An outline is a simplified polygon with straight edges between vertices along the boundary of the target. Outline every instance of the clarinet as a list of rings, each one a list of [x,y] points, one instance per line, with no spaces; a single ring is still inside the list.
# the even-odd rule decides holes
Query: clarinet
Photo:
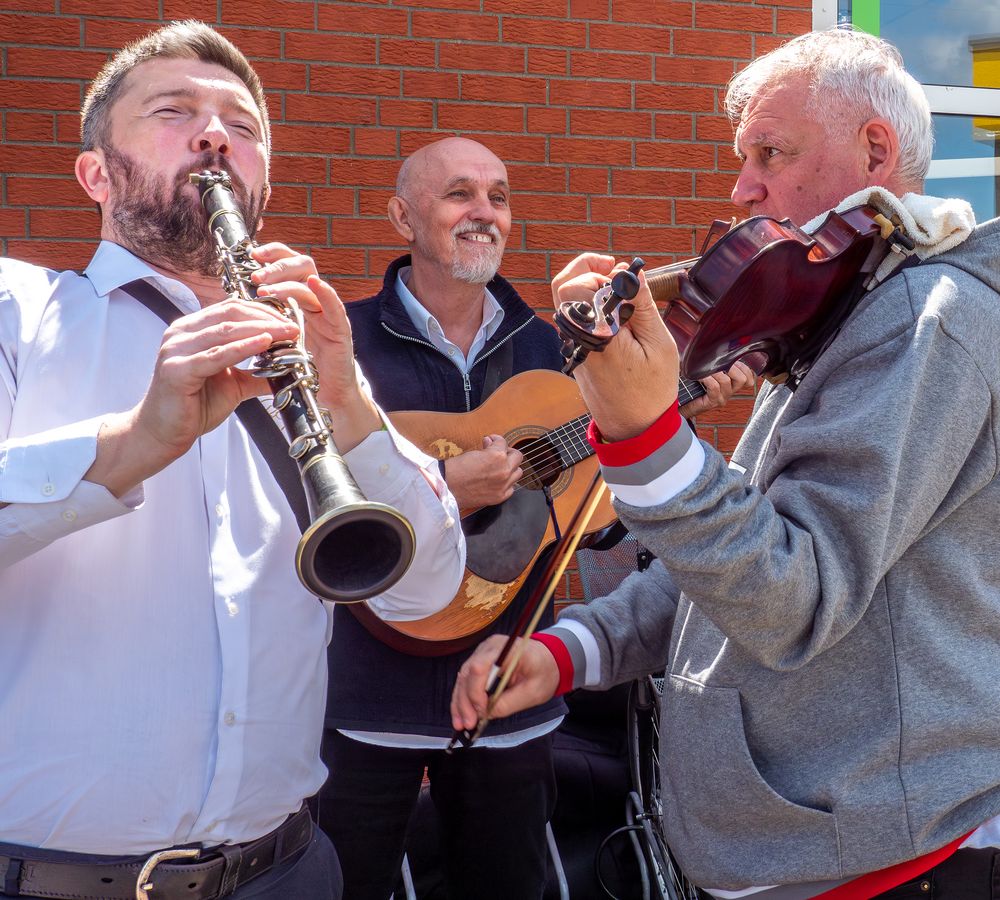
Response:
[[[221,278],[225,292],[242,300],[268,303],[299,324],[298,341],[277,342],[253,360],[251,373],[266,378],[272,390],[274,407],[278,412],[289,440],[289,453],[298,466],[310,514],[310,522],[297,547],[295,565],[299,578],[309,591],[324,599],[346,603],[362,601],[387,591],[405,572],[413,559],[415,540],[411,524],[396,508],[365,499],[337,448],[330,430],[329,412],[317,404],[318,375],[310,354],[305,350],[302,312],[293,301],[286,305],[267,298],[258,299],[250,275],[262,266],[250,255],[255,246],[235,199],[231,178],[227,172],[192,173],[188,179],[198,187],[221,268]]]

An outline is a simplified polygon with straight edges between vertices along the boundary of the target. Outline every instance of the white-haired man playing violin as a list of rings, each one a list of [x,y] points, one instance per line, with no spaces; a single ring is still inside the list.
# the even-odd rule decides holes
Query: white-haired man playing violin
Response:
[[[751,212],[806,223],[846,200],[869,202],[909,222],[920,265],[880,273],[797,384],[766,389],[730,466],[691,434],[668,397],[651,396],[645,385],[677,379],[678,353],[646,290],[639,291],[634,316],[603,354],[592,354],[576,373],[596,426],[592,436],[622,520],[659,558],[647,574],[632,576],[617,592],[586,607],[575,607],[529,645],[507,692],[495,703],[497,716],[575,687],[602,687],[667,667],[662,702],[663,830],[682,867],[697,884],[718,898],[994,897],[1000,864],[1000,721],[992,714],[1000,675],[1000,556],[996,549],[1000,383],[1000,221],[974,227],[963,205],[920,197],[933,143],[927,102],[890,44],[860,33],[838,31],[804,35],[755,62],[732,81],[727,101],[742,167],[732,196]],[[455,728],[470,728],[485,709],[484,681],[497,638],[468,661],[455,689],[452,708]],[[584,296],[612,270],[614,259],[584,254],[552,282],[557,302]]]

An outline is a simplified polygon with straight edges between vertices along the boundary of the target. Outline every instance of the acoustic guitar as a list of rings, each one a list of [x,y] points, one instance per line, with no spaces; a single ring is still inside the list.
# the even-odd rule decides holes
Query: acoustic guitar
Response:
[[[349,608],[373,635],[398,651],[421,656],[445,655],[471,646],[512,601],[540,555],[556,537],[545,493],[551,498],[556,520],[562,526],[569,520],[599,465],[585,435],[591,419],[574,380],[553,370],[531,370],[511,377],[472,412],[398,411],[388,416],[400,432],[424,452],[443,461],[469,450],[481,450],[483,435],[499,434],[523,454],[522,475],[510,499],[499,505],[461,511],[467,547],[466,569],[458,593],[444,609],[420,620],[387,622],[376,616],[366,603],[351,604]],[[607,497],[599,506],[587,533],[593,535],[617,519]],[[679,401],[682,405],[705,393],[700,383],[681,380]]]

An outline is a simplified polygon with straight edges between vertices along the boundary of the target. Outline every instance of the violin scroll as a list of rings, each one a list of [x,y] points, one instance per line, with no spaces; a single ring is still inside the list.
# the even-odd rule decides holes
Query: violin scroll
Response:
[[[553,319],[563,339],[561,352],[565,360],[562,372],[569,375],[592,352],[601,352],[631,315],[634,307],[630,302],[637,294],[640,286],[638,273],[645,264],[643,258],[635,257],[627,268],[616,273],[607,285],[596,292],[590,302],[580,301],[568,301],[561,304]]]

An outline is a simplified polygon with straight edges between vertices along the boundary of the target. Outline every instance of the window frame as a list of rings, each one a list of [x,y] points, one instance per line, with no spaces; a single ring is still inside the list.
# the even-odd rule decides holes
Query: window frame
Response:
[[[977,116],[1000,116],[1000,88],[940,85],[927,83],[921,85],[929,101],[932,113],[941,114]],[[838,0],[813,0],[812,30],[823,30],[835,27],[838,23]]]

